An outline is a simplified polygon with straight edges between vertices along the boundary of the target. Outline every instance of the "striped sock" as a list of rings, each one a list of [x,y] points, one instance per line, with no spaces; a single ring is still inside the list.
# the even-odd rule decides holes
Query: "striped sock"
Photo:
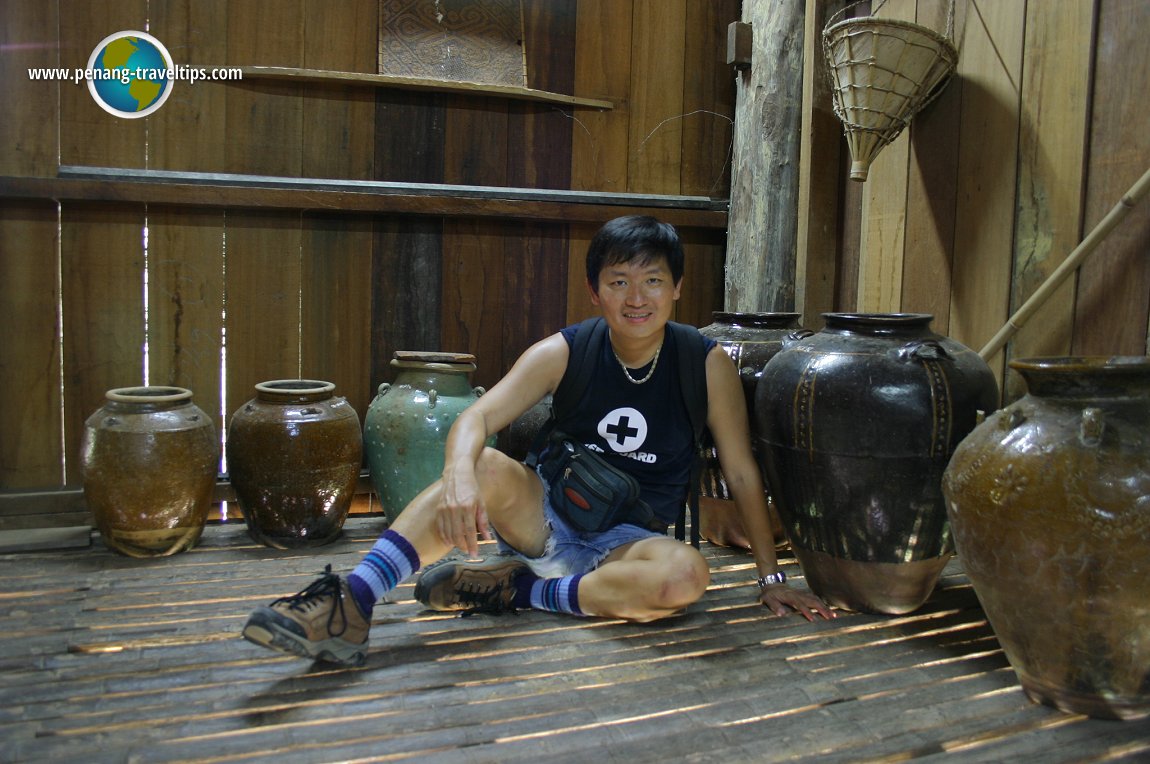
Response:
[[[401,535],[389,529],[382,534],[365,557],[348,576],[348,583],[357,604],[363,613],[370,616],[375,603],[421,566],[419,556],[413,546]]]
[[[579,606],[578,599],[578,587],[582,575],[571,575],[558,578],[538,579],[532,584],[530,594],[530,603],[532,608],[549,612],[566,613],[578,616],[584,615]]]

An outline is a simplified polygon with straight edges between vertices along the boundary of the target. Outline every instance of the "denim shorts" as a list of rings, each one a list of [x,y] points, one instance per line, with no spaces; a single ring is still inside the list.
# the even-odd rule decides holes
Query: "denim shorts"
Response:
[[[516,550],[495,533],[498,548],[501,553],[510,553],[521,559],[541,578],[551,578],[591,572],[614,550],[624,545],[647,538],[665,535],[650,529],[630,524],[622,524],[599,533],[583,532],[571,526],[556,513],[550,503],[548,485],[540,475],[543,486],[543,514],[550,532],[543,555],[536,557],[531,557]]]

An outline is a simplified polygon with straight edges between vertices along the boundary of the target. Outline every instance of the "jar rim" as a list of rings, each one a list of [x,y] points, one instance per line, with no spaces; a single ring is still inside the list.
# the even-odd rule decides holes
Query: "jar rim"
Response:
[[[828,323],[836,321],[846,321],[850,323],[886,326],[901,326],[927,324],[934,320],[933,314],[927,313],[894,312],[886,313],[878,312],[874,313],[860,312],[826,312],[821,315]]]
[[[104,394],[107,400],[120,403],[173,403],[191,400],[193,393],[190,389],[174,386],[157,386],[145,385],[110,389]]]
[[[1104,374],[1145,373],[1150,372],[1150,356],[1090,355],[1080,356],[1047,356],[1012,359],[1008,365],[1019,373],[1027,371],[1049,372],[1095,372]]]
[[[259,392],[282,395],[287,394],[313,395],[323,393],[332,393],[335,389],[335,384],[327,381],[307,379],[280,379],[261,382],[255,385],[255,389]]]

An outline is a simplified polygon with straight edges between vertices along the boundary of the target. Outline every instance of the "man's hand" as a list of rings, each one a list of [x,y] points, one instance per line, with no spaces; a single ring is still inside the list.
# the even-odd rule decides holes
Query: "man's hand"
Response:
[[[784,583],[779,583],[762,588],[758,600],[778,616],[785,616],[792,612],[797,612],[809,621],[813,621],[815,613],[826,619],[836,618],[837,614],[828,607],[821,599],[810,593],[794,589]]]
[[[479,557],[478,538],[490,539],[491,535],[486,512],[474,473],[460,474],[460,469],[444,473],[442,499],[437,511],[436,524],[440,538],[445,543],[464,551],[472,558]]]

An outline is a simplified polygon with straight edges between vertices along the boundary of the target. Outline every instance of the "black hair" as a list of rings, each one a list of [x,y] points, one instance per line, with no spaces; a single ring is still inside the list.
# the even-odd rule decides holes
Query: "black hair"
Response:
[[[593,291],[597,294],[600,271],[607,266],[628,263],[636,259],[638,265],[644,265],[658,258],[665,258],[672,275],[673,283],[677,285],[682,278],[684,266],[684,254],[677,231],[673,226],[649,216],[633,215],[616,218],[608,222],[596,233],[589,246],[586,258],[586,277]]]

